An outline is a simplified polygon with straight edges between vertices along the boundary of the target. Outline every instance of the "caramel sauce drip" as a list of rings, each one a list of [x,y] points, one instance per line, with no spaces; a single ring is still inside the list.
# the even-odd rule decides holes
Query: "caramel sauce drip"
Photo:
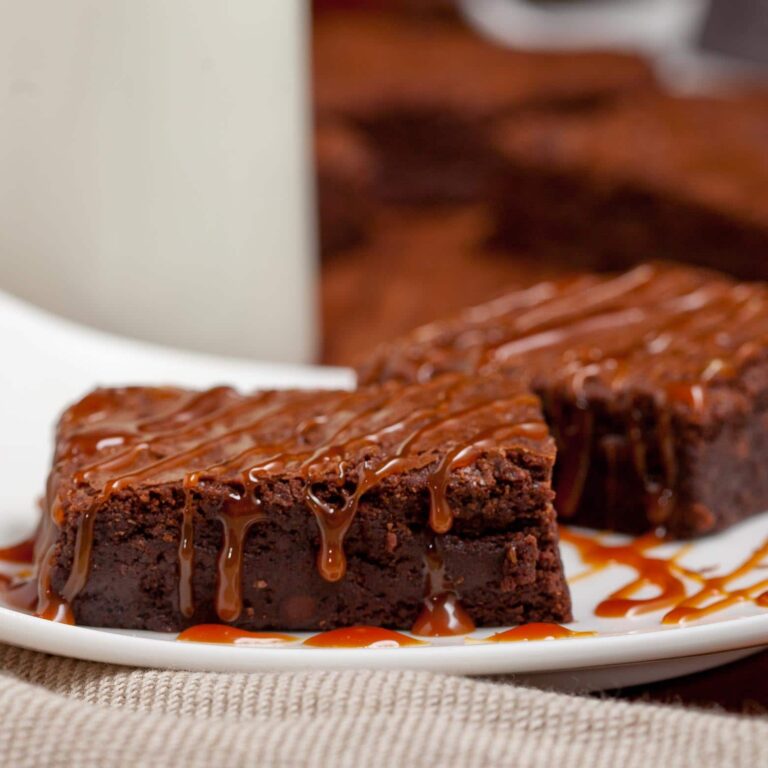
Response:
[[[475,630],[475,623],[462,606],[456,593],[446,577],[444,558],[440,552],[436,537],[432,537],[428,543],[424,558],[426,587],[426,595],[422,609],[411,629],[414,635],[426,637],[443,637],[467,634]]]
[[[736,604],[747,601],[752,601],[763,607],[768,607],[768,579],[763,579],[756,583],[744,588],[733,588],[731,584],[761,566],[768,556],[768,540],[748,558],[738,566],[726,574],[714,577],[705,577],[698,573],[699,589],[695,593],[680,603],[671,611],[665,615],[663,620],[665,624],[683,623],[700,619]]]
[[[452,319],[420,328],[396,342],[383,346],[360,375],[361,382],[390,380],[425,381],[445,370],[472,372],[527,370],[545,402],[545,411],[558,440],[557,510],[564,519],[578,511],[596,447],[591,398],[628,401],[629,418],[620,435],[628,442],[635,470],[644,490],[649,523],[660,526],[674,518],[678,510],[676,491],[678,483],[675,414],[683,411],[695,420],[704,412],[711,391],[739,374],[768,342],[768,288],[759,284],[739,284],[703,271],[648,263],[615,277],[588,275],[547,282],[466,310]],[[576,414],[563,414],[561,400],[577,407]],[[618,477],[606,478],[607,491]]]
[[[664,538],[654,533],[639,537],[626,544],[615,545],[605,544],[589,536],[561,526],[560,539],[576,548],[582,560],[591,568],[577,578],[590,575],[611,565],[627,566],[636,572],[636,577],[601,601],[595,608],[595,615],[608,618],[622,618],[665,609],[662,624],[679,624],[697,620],[742,602],[752,601],[761,606],[768,606],[768,579],[762,579],[745,588],[732,588],[732,583],[754,571],[768,558],[768,540],[736,567],[724,574],[709,578],[701,572],[684,567],[679,561],[688,548],[682,546],[673,557],[665,558],[650,556],[648,551],[664,543]],[[636,594],[649,587],[655,588],[655,595],[639,599]],[[687,596],[686,579],[695,582],[698,588],[692,595]]]
[[[71,612],[63,601],[51,598],[48,594],[44,594],[44,600],[40,600],[40,582],[36,574],[35,553],[37,545],[36,539],[30,539],[10,547],[0,548],[0,602],[8,607],[27,612],[33,612],[40,617],[63,623],[74,623]],[[20,566],[29,566],[29,568],[20,568]],[[3,566],[9,567],[7,571]]]
[[[304,645],[319,648],[357,648],[422,646],[426,643],[399,632],[383,628],[367,626],[356,626],[347,628],[340,628],[317,634],[304,641]]]
[[[304,502],[317,522],[320,540],[317,558],[318,573],[330,583],[342,579],[347,569],[343,543],[363,496],[397,473],[426,469],[431,505],[429,523],[438,534],[449,531],[454,521],[448,495],[452,475],[487,453],[508,448],[552,450],[537,398],[529,393],[522,382],[497,377],[481,386],[460,374],[446,374],[425,385],[388,385],[349,392],[263,392],[245,397],[224,386],[204,392],[134,388],[96,391],[65,413],[60,424],[57,454],[47,496],[48,544],[40,558],[40,612],[59,615],[63,606],[70,606],[87,583],[99,509],[120,494],[181,481],[185,503],[176,513],[179,519],[179,609],[188,618],[195,616],[194,577],[196,495],[209,486],[226,496],[217,515],[222,527],[222,543],[217,565],[216,611],[223,622],[236,622],[243,610],[242,559],[250,529],[266,520],[260,499],[262,486],[278,476],[298,477],[304,485]],[[65,515],[67,494],[81,488],[94,490],[94,503],[79,519],[71,571],[60,596],[52,592],[49,569],[55,534]],[[73,482],[66,486],[60,477],[73,476]]]
[[[596,615],[604,617],[625,617],[675,606],[686,598],[686,589],[681,568],[671,559],[650,557],[645,553],[664,542],[663,538],[654,533],[639,537],[624,545],[614,545],[604,544],[589,536],[561,527],[560,534],[561,541],[571,544],[577,549],[583,561],[594,570],[599,570],[613,564],[624,565],[634,570],[638,577],[599,603],[595,610]],[[650,598],[634,598],[636,594],[649,585],[657,588],[657,594]]]
[[[228,625],[216,624],[203,624],[191,627],[180,633],[177,637],[177,641],[202,643],[252,646],[279,645],[296,642],[299,638],[287,634],[272,632],[257,632],[242,630]]]
[[[475,630],[475,623],[462,606],[455,592],[445,592],[440,594],[426,598],[421,612],[410,631],[415,635],[429,637],[441,637],[467,634]]]
[[[487,642],[505,643],[510,642],[530,641],[551,640],[595,636],[595,632],[590,631],[584,632],[575,631],[555,623],[528,623],[497,633],[486,638]]]

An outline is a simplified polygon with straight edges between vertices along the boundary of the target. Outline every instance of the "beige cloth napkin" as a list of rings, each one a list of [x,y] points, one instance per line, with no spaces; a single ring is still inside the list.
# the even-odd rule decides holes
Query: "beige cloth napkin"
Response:
[[[18,768],[112,766],[225,766],[231,768],[242,766],[384,766],[442,768],[449,766],[492,766],[587,768],[768,766],[768,719],[732,716],[550,693],[506,684],[416,672],[325,672],[238,674],[194,673],[140,670],[68,660],[0,645],[0,766]]]

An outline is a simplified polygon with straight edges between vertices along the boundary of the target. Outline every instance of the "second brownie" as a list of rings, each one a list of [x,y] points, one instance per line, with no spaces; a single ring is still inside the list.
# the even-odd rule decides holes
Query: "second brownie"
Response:
[[[578,275],[515,291],[447,320],[431,324],[380,348],[360,371],[361,380],[423,380],[444,371],[529,373],[559,445],[556,472],[557,508],[562,519],[589,526],[636,533],[661,527],[676,537],[713,533],[768,507],[768,345],[768,288],[762,284],[738,283],[710,271],[648,263],[618,276]]]

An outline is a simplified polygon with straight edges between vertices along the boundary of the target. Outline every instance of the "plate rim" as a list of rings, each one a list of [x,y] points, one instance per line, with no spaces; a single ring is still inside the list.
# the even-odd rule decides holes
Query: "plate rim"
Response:
[[[261,647],[177,642],[169,638],[144,637],[140,632],[115,632],[104,629],[58,624],[0,606],[0,641],[50,654],[123,666],[162,669],[193,669],[203,671],[240,672],[317,669],[413,669],[460,674],[535,674],[617,667],[768,646],[768,614],[733,618],[699,625],[640,630],[622,634],[525,642],[436,644],[424,647],[356,648]]]

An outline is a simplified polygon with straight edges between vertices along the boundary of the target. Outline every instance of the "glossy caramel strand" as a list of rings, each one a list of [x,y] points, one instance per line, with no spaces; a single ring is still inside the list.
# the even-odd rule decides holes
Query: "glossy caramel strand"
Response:
[[[566,639],[570,638],[589,637],[597,635],[592,631],[575,631],[555,623],[540,622],[520,625],[494,634],[486,638],[486,642],[500,643]]]
[[[732,588],[732,583],[752,573],[768,559],[768,539],[738,566],[723,574],[711,577],[682,565],[680,559],[688,547],[680,547],[672,558],[652,556],[649,551],[666,542],[663,537],[654,533],[639,537],[625,544],[606,544],[592,537],[561,526],[560,539],[576,548],[583,562],[591,568],[575,578],[581,578],[613,565],[623,565],[635,571],[636,577],[597,604],[595,615],[608,618],[623,618],[664,609],[662,624],[679,624],[697,620],[745,601],[752,601],[759,605],[768,607],[768,579],[761,579],[746,588]],[[655,587],[655,595],[639,599],[636,594],[648,587]],[[697,583],[697,589],[692,595],[687,594],[686,579]]]
[[[427,644],[425,642],[396,631],[384,628],[368,626],[354,626],[346,628],[339,628],[314,635],[303,642],[305,646],[320,648],[376,648],[422,646]]]
[[[177,637],[177,641],[186,642],[249,646],[282,645],[297,642],[298,638],[288,634],[273,632],[258,632],[242,630],[225,624],[204,624],[193,626],[180,633]]]
[[[474,621],[464,609],[455,590],[446,575],[444,558],[440,550],[439,538],[433,535],[428,539],[424,555],[425,583],[425,596],[422,608],[411,629],[414,635],[426,637],[444,637],[468,634],[476,629]]]

